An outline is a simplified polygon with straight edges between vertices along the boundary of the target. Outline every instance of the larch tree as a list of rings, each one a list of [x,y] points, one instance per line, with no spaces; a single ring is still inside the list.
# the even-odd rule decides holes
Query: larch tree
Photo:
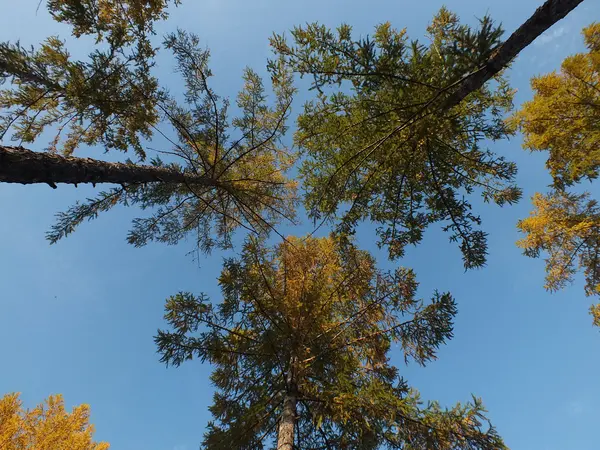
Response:
[[[90,410],[88,405],[81,405],[73,408],[72,412],[66,411],[62,395],[51,396],[35,408],[31,410],[24,410],[18,394],[6,394],[0,401],[0,449],[8,450],[109,450],[109,443],[93,441],[94,426],[89,423]]]
[[[294,28],[288,41],[284,35],[275,35],[270,43],[294,73],[312,78],[312,87],[317,93],[299,116],[295,142],[307,154],[301,169],[302,181],[306,188],[305,205],[312,219],[334,222],[341,235],[351,235],[359,221],[369,220],[378,225],[379,244],[387,247],[391,258],[401,257],[407,244],[419,243],[427,226],[442,221],[452,240],[459,242],[466,268],[483,266],[487,252],[486,235],[480,227],[480,217],[472,211],[469,197],[478,190],[485,200],[501,204],[512,203],[520,199],[521,191],[514,183],[516,165],[482,147],[485,139],[496,140],[510,135],[512,131],[503,121],[503,114],[512,107],[512,92],[502,74],[512,59],[540,33],[577,6],[580,2],[548,1],[505,41],[501,43],[502,30],[485,16],[477,29],[461,24],[456,15],[443,8],[428,27],[429,45],[408,40],[405,30],[395,30],[388,22],[378,26],[373,37],[353,38],[351,26],[343,24],[334,31],[316,23]]]
[[[418,242],[426,225],[446,219],[453,239],[460,240],[466,267],[480,266],[485,260],[485,233],[477,228],[479,217],[469,211],[470,204],[456,193],[483,187],[485,198],[501,203],[516,201],[520,192],[512,183],[514,165],[478,147],[482,137],[501,138],[507,131],[499,119],[501,109],[509,107],[511,93],[505,83],[489,85],[521,50],[577,6],[583,0],[548,0],[502,44],[499,29],[486,17],[477,31],[459,24],[456,17],[444,9],[428,30],[435,41],[430,47],[408,43],[403,34],[386,25],[378,27],[375,38],[352,41],[347,26],[341,27],[338,38],[317,25],[294,31],[299,46],[289,47],[277,36],[273,45],[288,64],[278,58],[270,67],[277,99],[274,108],[267,108],[265,95],[254,73],[244,95],[243,117],[231,123],[241,133],[226,143],[226,107],[208,86],[207,51],[190,48],[198,39],[183,32],[167,38],[165,44],[175,52],[188,87],[187,104],[180,107],[150,73],[157,49],[153,44],[154,23],[165,18],[170,1],[141,0],[112,1],[51,0],[47,7],[54,18],[71,26],[75,37],[94,37],[98,45],[87,60],[73,60],[64,43],[54,36],[36,50],[26,50],[17,43],[0,44],[0,76],[12,84],[0,93],[0,107],[6,114],[0,130],[24,144],[38,141],[44,129],[57,132],[47,149],[60,154],[30,152],[21,147],[0,146],[0,182],[57,184],[110,183],[122,186],[63,213],[49,237],[52,242],[73,230],[77,224],[118,203],[163,209],[154,217],[136,222],[150,227],[133,234],[169,241],[163,229],[175,230],[174,237],[190,231],[200,236],[199,246],[228,245],[230,228],[246,228],[257,233],[274,227],[278,219],[289,216],[293,185],[281,174],[291,161],[279,144],[293,91],[288,69],[315,76],[315,87],[334,86],[346,80],[355,86],[352,96],[340,91],[329,100],[321,98],[301,115],[298,142],[311,156],[301,179],[311,191],[306,202],[313,217],[331,216],[340,203],[353,202],[340,228],[349,232],[358,220],[367,218],[381,224],[379,235],[393,257],[401,255],[405,244]],[[146,155],[143,141],[162,133],[159,124],[170,123],[179,139],[169,151],[177,162],[142,166],[128,161],[127,166],[71,156],[78,146],[88,145],[133,152],[142,160]],[[330,111],[337,109],[347,112],[338,124]],[[324,132],[325,140],[316,136],[308,143],[308,135]],[[338,137],[337,125],[349,127]],[[423,139],[431,129],[437,130],[429,140]],[[131,237],[133,244],[148,240]],[[213,161],[205,154],[221,154]]]
[[[533,151],[546,151],[548,156],[546,165],[553,179],[552,189],[546,194],[536,193],[533,198],[533,210],[530,216],[520,221],[517,226],[526,236],[517,243],[527,256],[536,257],[546,253],[546,288],[554,292],[572,281],[577,272],[581,270],[585,278],[585,292],[588,296],[600,294],[600,210],[596,201],[587,193],[570,192],[574,186],[586,180],[592,181],[598,177],[600,168],[600,24],[594,23],[582,31],[589,52],[572,55],[564,60],[559,71],[536,77],[530,82],[535,96],[523,106],[511,119],[511,124],[524,133],[524,148]],[[600,326],[600,304],[590,308],[595,324]]]
[[[217,389],[211,409],[214,418],[205,434],[204,449],[251,449],[272,448],[270,442],[279,450],[322,449],[505,449],[504,444],[484,415],[485,411],[479,399],[444,411],[436,402],[423,406],[416,391],[410,387],[390,361],[392,349],[399,346],[405,358],[423,365],[435,357],[436,349],[451,337],[456,305],[450,293],[436,293],[428,303],[414,297],[418,284],[412,271],[403,267],[391,272],[380,272],[369,254],[334,238],[289,238],[271,249],[258,239],[249,239],[238,259],[226,259],[219,281],[223,296],[223,302],[211,303],[206,296],[180,293],[167,300],[165,317],[172,329],[158,332],[156,340],[163,362],[177,366],[196,357],[215,366],[211,378]]]
[[[0,44],[1,76],[11,82],[0,94],[0,107],[5,113],[0,129],[3,136],[9,133],[19,146],[0,146],[0,182],[45,183],[56,189],[58,183],[110,183],[118,186],[76,205],[61,215],[47,237],[52,243],[73,231],[77,225],[120,203],[154,210],[152,215],[135,221],[127,240],[137,246],[153,239],[172,243],[188,233],[192,233],[199,249],[208,250],[214,246],[228,247],[233,230],[242,228],[255,234],[263,234],[281,220],[294,220],[295,183],[284,175],[295,157],[281,142],[294,90],[290,77],[274,66],[273,98],[269,98],[261,78],[249,68],[243,73],[244,87],[236,99],[239,115],[232,118],[228,111],[229,101],[218,96],[210,87],[209,51],[201,47],[197,36],[181,31],[166,36],[161,48],[172,53],[186,87],[183,101],[176,101],[150,74],[157,48],[150,41],[154,21],[166,18],[167,1],[131,0],[102,2],[50,1],[47,6],[55,20],[71,24],[74,36],[90,35],[96,38],[99,47],[84,61],[73,60],[64,43],[55,37],[50,38],[37,50],[25,50],[18,44]],[[158,154],[145,165],[128,160],[123,164],[73,156],[73,152],[82,145],[102,146],[106,150],[132,151],[143,161],[152,136],[162,137],[169,147],[154,149]],[[34,152],[22,147],[23,143],[37,141],[44,130],[56,130],[55,136],[45,152]],[[169,137],[168,126],[175,137]]]
[[[220,279],[224,302],[212,305],[205,296],[182,293],[168,299],[166,317],[173,330],[159,332],[156,341],[164,363],[178,365],[195,356],[216,366],[212,378],[217,388],[204,444],[208,449],[261,448],[273,439],[278,449],[356,448],[373,449],[505,449],[478,399],[446,410],[434,402],[424,405],[389,360],[392,347],[399,344],[405,357],[423,365],[435,357],[436,349],[451,336],[456,306],[450,294],[435,293],[430,302],[417,301],[415,274],[402,268],[388,274],[378,271],[371,256],[353,247],[351,236],[360,220],[379,223],[378,236],[392,258],[402,257],[405,245],[420,243],[425,227],[440,221],[460,245],[467,269],[485,264],[486,236],[467,198],[478,189],[486,200],[502,204],[518,201],[521,192],[514,183],[515,165],[481,146],[483,139],[500,139],[513,133],[501,116],[512,106],[512,92],[501,73],[524,47],[577,6],[583,0],[548,0],[503,43],[500,29],[486,16],[477,29],[461,25],[456,16],[443,8],[428,28],[431,45],[408,41],[405,33],[385,24],[377,27],[373,38],[353,39],[350,26],[342,25],[335,33],[317,24],[293,30],[291,45],[280,35],[271,40],[277,56],[269,64],[275,100],[270,103],[258,74],[247,69],[244,88],[237,98],[240,116],[230,119],[227,102],[210,89],[209,51],[200,48],[197,36],[181,31],[167,36],[161,47],[173,53],[187,90],[181,103],[150,74],[156,50],[151,42],[154,21],[164,19],[168,2],[147,0],[59,0],[47,2],[54,19],[72,25],[74,35],[95,37],[99,46],[85,61],[73,60],[63,42],[52,37],[36,51],[8,43],[0,45],[0,76],[11,84],[0,93],[0,108],[7,113],[0,130],[20,142],[18,146],[0,146],[0,182],[57,184],[112,183],[113,188],[60,214],[48,237],[52,243],[73,231],[78,224],[120,204],[154,210],[152,216],[135,220],[128,239],[134,246],[153,240],[172,243],[193,232],[199,249],[230,246],[233,230],[243,228],[252,234],[239,259],[227,260]],[[293,73],[311,76],[317,95],[299,117],[296,143],[305,156],[299,179],[308,190],[304,201],[312,219],[341,220],[332,239],[290,238],[269,249],[262,240],[282,219],[294,220],[296,182],[285,176],[297,157],[281,143],[294,92]],[[133,153],[144,162],[147,141],[159,134],[169,141],[169,149],[158,149],[167,162],[155,156],[148,165],[133,162],[115,163],[73,156],[78,146],[91,145]],[[46,152],[33,152],[20,145],[35,142],[49,129],[57,131]],[[175,140],[162,130],[166,124],[174,130]]]
[[[243,75],[244,86],[237,98],[239,116],[231,118],[228,113],[228,101],[219,97],[206,83],[211,74],[208,67],[209,51],[201,48],[197,36],[180,31],[165,37],[165,47],[173,52],[186,87],[185,105],[179,105],[173,98],[161,103],[164,112],[177,133],[178,141],[169,139],[173,148],[158,151],[174,160],[168,164],[158,157],[152,159],[150,168],[129,164],[111,164],[110,170],[132,171],[148,178],[124,183],[60,214],[48,237],[52,243],[69,233],[83,220],[92,218],[117,204],[136,205],[144,209],[153,208],[151,217],[136,219],[128,237],[129,243],[139,246],[153,239],[173,244],[187,234],[192,234],[198,248],[207,251],[216,245],[225,248],[229,246],[232,233],[241,228],[258,236],[274,230],[274,224],[282,220],[294,222],[295,195],[296,183],[284,175],[296,158],[281,142],[294,90],[290,78],[282,71],[273,84],[274,102],[270,106],[262,80],[253,70],[247,69]],[[88,175],[91,171],[83,166],[81,171]],[[75,166],[81,160],[72,160]]]

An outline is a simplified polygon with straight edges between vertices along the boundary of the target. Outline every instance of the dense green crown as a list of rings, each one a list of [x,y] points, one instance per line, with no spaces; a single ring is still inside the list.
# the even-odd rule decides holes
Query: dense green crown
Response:
[[[379,272],[369,254],[330,238],[288,238],[287,242],[270,249],[254,239],[246,245],[239,259],[227,260],[220,278],[223,301],[217,305],[209,303],[206,297],[183,293],[171,297],[166,304],[166,317],[173,331],[160,331],[156,339],[164,363],[178,365],[197,356],[215,367],[211,378],[217,389],[211,411],[215,419],[209,425],[204,444],[209,449],[261,449],[274,437],[284,397],[289,390],[286,377],[292,370],[297,384],[297,448],[428,449],[503,449],[503,444],[493,428],[482,427],[484,409],[479,401],[443,411],[436,402],[423,407],[417,392],[409,387],[389,360],[394,344],[399,345],[407,361],[412,359],[421,364],[435,358],[436,349],[452,335],[452,321],[457,309],[450,294],[436,294],[429,303],[414,298],[417,285],[413,271],[401,268],[389,273]]]
[[[337,230],[350,235],[361,220],[376,222],[380,245],[388,246],[390,258],[402,257],[406,245],[419,243],[427,226],[436,222],[445,222],[452,239],[460,242],[466,268],[481,266],[485,262],[486,234],[478,228],[481,219],[472,212],[468,194],[480,190],[485,201],[493,201],[501,205],[518,201],[521,192],[513,183],[516,166],[480,146],[484,139],[498,140],[511,134],[501,117],[512,105],[512,92],[502,77],[471,94],[457,106],[446,111],[443,104],[460,82],[481,68],[499,43],[502,32],[485,16],[476,30],[461,24],[454,14],[443,8],[428,27],[429,46],[416,41],[409,42],[405,31],[394,30],[388,23],[377,26],[373,38],[353,39],[350,26],[343,24],[335,32],[317,24],[294,28],[290,45],[283,36],[274,36],[271,41],[275,51],[284,58],[294,72],[312,77],[312,87],[317,93],[315,98],[307,103],[298,120],[295,142],[307,154],[300,173],[307,192],[305,200],[310,216],[315,219],[341,217]]]

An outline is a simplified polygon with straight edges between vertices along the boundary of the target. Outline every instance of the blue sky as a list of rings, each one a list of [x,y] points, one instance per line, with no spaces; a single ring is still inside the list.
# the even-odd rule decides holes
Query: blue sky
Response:
[[[152,338],[162,323],[164,298],[180,290],[208,293],[215,300],[219,299],[215,281],[220,269],[221,252],[197,259],[187,255],[192,243],[170,247],[154,243],[138,250],[125,243],[127,227],[137,211],[117,209],[81,226],[75,234],[51,247],[44,238],[55,213],[96,191],[91,187],[64,187],[0,185],[0,346],[3,363],[0,372],[0,394],[19,390],[27,407],[54,393],[63,393],[68,406],[90,403],[97,439],[109,441],[114,450],[189,450],[198,448],[207,419],[212,390],[207,378],[211,368],[196,361],[168,369],[159,363]],[[482,397],[498,430],[513,450],[597,450],[597,418],[600,414],[600,332],[592,326],[581,282],[552,296],[543,290],[543,261],[524,258],[514,244],[519,237],[514,224],[529,212],[529,196],[549,183],[542,155],[531,155],[520,148],[520,136],[511,140],[490,144],[494,150],[519,163],[519,182],[526,192],[523,202],[513,207],[482,206],[479,210],[489,235],[489,260],[486,268],[464,274],[458,249],[448,243],[448,236],[434,229],[427,233],[423,244],[409,252],[401,264],[414,267],[421,282],[421,294],[427,298],[435,288],[453,292],[459,307],[454,339],[439,350],[439,359],[423,369],[412,364],[401,371],[426,399],[436,399],[446,406],[469,399],[471,393]],[[233,96],[241,86],[241,72],[247,64],[263,72],[270,33],[288,30],[294,25],[316,20],[332,27],[347,21],[359,33],[369,33],[375,24],[389,20],[395,27],[407,27],[411,38],[422,38],[427,23],[443,3],[436,1],[330,0],[293,2],[269,0],[185,0],[159,28],[161,33],[181,28],[195,32],[212,51],[213,87],[222,95]],[[518,89],[517,103],[530,98],[529,77],[556,69],[564,57],[583,48],[579,30],[600,16],[600,3],[588,0],[523,52],[510,70],[511,83]],[[0,39],[36,44],[52,33],[68,38],[69,30],[52,22],[42,6],[36,15],[38,0],[0,1]],[[468,23],[489,12],[510,34],[543,0],[498,1],[446,0],[446,5]],[[382,267],[393,267],[375,247],[369,227],[360,228],[358,244],[378,254]],[[179,77],[171,74],[172,61],[165,57],[158,68],[163,80],[178,90]],[[285,231],[301,234],[309,230],[307,226]],[[75,52],[85,51],[84,43],[75,43]],[[40,151],[46,142],[30,146]]]

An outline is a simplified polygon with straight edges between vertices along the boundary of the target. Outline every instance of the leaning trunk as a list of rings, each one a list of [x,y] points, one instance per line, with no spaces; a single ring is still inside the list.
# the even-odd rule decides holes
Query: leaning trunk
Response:
[[[217,186],[218,182],[210,178],[188,174],[167,168],[150,166],[107,162],[89,158],[67,157],[47,152],[36,152],[20,147],[0,146],[0,182],[27,184],[45,183],[55,188],[57,183],[67,183],[76,185],[80,183],[105,183],[124,184],[158,182],[171,182],[210,186]]]
[[[495,50],[490,58],[483,67],[464,78],[455,91],[447,98],[442,106],[442,110],[448,110],[457,105],[469,94],[481,88],[483,84],[501,71],[525,48],[544,32],[578,6],[584,0],[547,0],[543,5],[539,7],[531,17],[524,23],[501,45]]]

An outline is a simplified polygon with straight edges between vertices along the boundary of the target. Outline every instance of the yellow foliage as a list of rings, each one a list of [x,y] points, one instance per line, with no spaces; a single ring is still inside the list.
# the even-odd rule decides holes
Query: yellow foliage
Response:
[[[132,44],[141,34],[153,32],[153,22],[166,19],[169,0],[97,0],[92,2],[79,0],[49,0],[48,6],[51,13],[56,20],[69,23],[73,26],[73,35],[77,37],[87,34],[96,34],[99,42],[106,34],[111,44]],[[181,0],[174,0],[173,2],[176,6]],[[90,15],[90,10],[95,12]]]
[[[582,31],[589,52],[572,55],[564,60],[559,71],[532,78],[531,86],[535,94],[532,100],[524,103],[522,109],[511,118],[509,122],[524,133],[524,148],[534,151],[549,151],[547,166],[554,179],[556,186],[560,188],[571,185],[583,179],[593,179],[597,177],[600,167],[600,23],[594,23]]]
[[[532,257],[538,257],[542,251],[548,254],[546,261],[546,281],[545,288],[551,291],[555,291],[563,287],[572,280],[577,270],[582,269],[586,280],[585,295],[598,295],[600,291],[600,213],[596,201],[588,199],[588,194],[576,195],[559,191],[546,195],[536,193],[532,199],[534,208],[529,217],[518,222],[518,228],[527,235],[516,244],[524,250],[525,254]],[[600,308],[593,308],[591,312],[595,319],[594,323],[600,326]]]
[[[600,304],[596,304],[598,305],[592,305],[590,308],[590,314],[593,316],[594,324],[595,325],[600,327]]]
[[[0,450],[106,450],[110,447],[108,443],[95,443],[92,439],[94,428],[89,422],[89,406],[84,404],[73,408],[72,412],[68,413],[65,409],[62,395],[51,396],[42,404],[31,410],[24,410],[18,393],[12,393],[4,396],[0,401]]]
[[[289,236],[286,243],[280,245],[275,252],[275,258],[277,270],[277,282],[275,288],[280,291],[279,313],[289,321],[297,332],[315,335],[326,333],[331,327],[337,327],[346,319],[345,315],[368,297],[369,293],[373,288],[372,282],[376,274],[375,261],[368,253],[354,249],[348,249],[346,254],[340,250],[340,244],[330,237],[317,239],[313,238],[304,239]],[[373,307],[363,313],[365,322],[375,323],[383,318],[384,311],[380,307]],[[311,348],[306,348],[306,358],[311,352]]]
[[[585,292],[587,296],[600,294],[600,269],[599,265],[600,243],[600,213],[595,200],[589,200],[589,194],[576,195],[565,192],[566,188],[585,179],[591,180],[597,178],[600,173],[600,23],[593,23],[582,31],[588,52],[572,55],[564,60],[559,71],[535,77],[530,81],[535,97],[523,105],[522,109],[509,119],[509,123],[524,133],[524,148],[534,151],[549,151],[549,156],[546,164],[553,178],[555,190],[548,195],[536,194],[533,198],[534,210],[528,218],[519,222],[518,227],[527,236],[517,243],[528,256],[537,257],[543,252],[547,252],[546,267],[546,289],[554,291],[563,287],[572,280],[578,270],[582,270],[586,280]],[[600,304],[590,309],[594,319],[594,324],[600,326]]]

